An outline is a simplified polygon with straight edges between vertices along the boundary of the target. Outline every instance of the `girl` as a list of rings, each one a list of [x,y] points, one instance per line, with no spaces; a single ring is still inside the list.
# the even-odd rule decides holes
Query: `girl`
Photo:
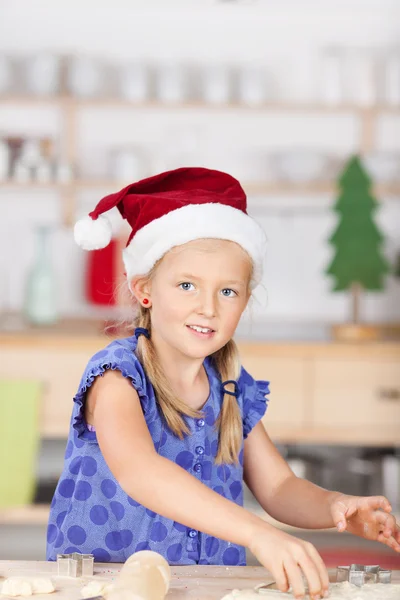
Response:
[[[303,528],[336,528],[379,541],[400,552],[400,533],[385,497],[360,498],[325,490],[295,476],[273,445],[262,424],[269,387],[267,381],[256,381],[240,366],[233,334],[255,286],[261,281],[266,236],[258,224],[246,214],[246,195],[238,182],[228,174],[201,168],[184,168],[146,179],[102,199],[94,211],[75,227],[75,239],[86,250],[105,246],[111,237],[103,213],[115,205],[133,229],[123,254],[127,279],[137,307],[134,336],[112,342],[89,361],[76,394],[63,471],[53,499],[47,536],[47,558],[54,561],[58,553],[93,553],[96,560],[122,562],[135,551],[149,549],[159,552],[172,564],[202,564],[245,565],[245,547],[249,548],[273,575],[281,592],[292,586],[295,597],[304,597],[306,580],[313,599],[328,594],[328,573],[315,547],[269,525],[242,507],[244,480],[263,508],[279,521]]]

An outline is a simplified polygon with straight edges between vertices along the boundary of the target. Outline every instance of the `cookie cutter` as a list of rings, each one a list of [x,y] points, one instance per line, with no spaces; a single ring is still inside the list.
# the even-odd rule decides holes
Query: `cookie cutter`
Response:
[[[391,577],[392,571],[383,569],[378,565],[368,565],[352,564],[348,566],[337,566],[337,582],[350,581],[348,582],[360,587],[367,583],[378,583],[389,584],[391,581]]]
[[[90,554],[70,553],[72,554],[57,554],[57,560],[58,576],[80,577],[83,576],[93,576],[93,571],[94,555]]]

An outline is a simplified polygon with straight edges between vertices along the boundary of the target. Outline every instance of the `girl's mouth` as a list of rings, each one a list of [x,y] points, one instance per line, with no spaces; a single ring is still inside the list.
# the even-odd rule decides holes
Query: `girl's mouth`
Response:
[[[187,328],[197,337],[199,337],[203,339],[210,339],[215,333],[215,332],[212,328],[207,328],[195,325],[187,325]]]

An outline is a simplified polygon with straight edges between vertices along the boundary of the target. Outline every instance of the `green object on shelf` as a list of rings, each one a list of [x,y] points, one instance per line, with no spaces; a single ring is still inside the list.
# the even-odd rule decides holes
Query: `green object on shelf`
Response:
[[[374,213],[378,204],[371,191],[372,181],[363,166],[359,156],[353,156],[348,162],[338,181],[340,195],[334,207],[340,218],[338,225],[329,240],[336,250],[334,257],[325,273],[333,276],[335,280],[333,291],[349,290],[355,285],[364,290],[376,291],[384,289],[384,275],[391,271],[389,264],[383,254],[381,247],[384,241],[384,236],[379,230],[374,220]]]
[[[1,414],[0,427],[0,508],[32,503],[34,495],[36,482],[36,465],[39,443],[39,402],[41,397],[42,387],[40,381],[0,380],[0,408]]]

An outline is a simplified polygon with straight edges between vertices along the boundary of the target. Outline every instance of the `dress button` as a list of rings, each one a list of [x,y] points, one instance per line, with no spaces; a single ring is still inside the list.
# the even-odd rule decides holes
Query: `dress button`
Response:
[[[202,467],[200,463],[196,463],[194,466],[194,468],[195,472],[200,473],[202,469]]]
[[[205,450],[204,449],[203,447],[199,446],[197,447],[196,448],[196,453],[199,455],[203,455]]]
[[[190,530],[189,533],[189,537],[193,538],[197,536],[197,532],[194,530]]]
[[[205,423],[205,420],[203,419],[198,419],[197,422],[198,427],[204,427]]]

